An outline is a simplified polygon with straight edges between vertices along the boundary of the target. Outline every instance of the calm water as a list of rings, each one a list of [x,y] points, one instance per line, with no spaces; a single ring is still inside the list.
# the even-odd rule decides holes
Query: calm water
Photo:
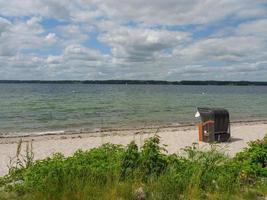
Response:
[[[103,127],[128,127],[192,122],[196,121],[194,117],[197,106],[205,106],[224,107],[230,110],[231,120],[239,120],[267,118],[267,87],[263,86],[187,86],[149,85],[101,85],[79,84],[0,84],[0,134],[23,134],[27,132],[38,132],[68,130],[77,130],[83,128],[87,128],[91,129]]]

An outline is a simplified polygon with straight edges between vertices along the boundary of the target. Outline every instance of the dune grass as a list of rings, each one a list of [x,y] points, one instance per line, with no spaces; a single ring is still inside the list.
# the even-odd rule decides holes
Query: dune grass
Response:
[[[44,160],[33,161],[31,154],[27,154],[29,158],[11,168],[8,175],[0,179],[0,199],[38,199],[57,200],[106,199],[110,200],[114,199],[152,199],[154,200],[183,199],[260,199],[267,196],[267,138],[249,143],[249,147],[237,154],[234,158],[230,158],[217,150],[216,146],[210,150],[200,150],[197,145],[193,145],[184,149],[182,155],[173,154],[169,155],[160,143],[160,137],[156,135],[145,141],[144,145],[140,149],[133,141],[126,147],[118,145],[108,144],[86,151],[79,150],[72,157],[65,157],[61,154],[56,154]]]

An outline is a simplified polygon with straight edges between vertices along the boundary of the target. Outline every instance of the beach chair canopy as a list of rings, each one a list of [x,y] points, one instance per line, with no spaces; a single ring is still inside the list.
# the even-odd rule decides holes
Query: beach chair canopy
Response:
[[[214,121],[214,132],[216,133],[220,132],[223,133],[223,132],[227,133],[228,132],[229,122],[230,122],[229,117],[229,113],[226,109],[222,108],[197,108],[198,111],[200,116],[203,123],[212,120],[210,121]]]

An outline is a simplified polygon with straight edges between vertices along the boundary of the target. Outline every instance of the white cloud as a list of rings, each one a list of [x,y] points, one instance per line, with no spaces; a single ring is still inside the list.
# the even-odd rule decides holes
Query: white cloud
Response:
[[[42,32],[41,28],[37,25],[36,24],[28,23],[30,21],[25,22],[17,22],[11,25],[8,31],[7,29],[4,33],[2,33],[0,38],[1,44],[17,50],[27,48],[33,48],[35,45],[36,47],[40,45],[39,40],[38,34]]]
[[[232,37],[216,38],[211,38],[202,40],[194,43],[185,48],[181,49],[175,49],[174,54],[188,61],[192,60],[205,61],[219,61],[232,62],[245,61],[253,59],[257,59],[262,56],[262,55],[266,50],[266,46],[261,39],[249,36],[245,37],[241,37],[231,36]]]
[[[56,1],[52,0],[41,1],[29,0],[23,0],[23,2],[20,0],[15,0],[9,1],[1,0],[0,3],[0,13],[5,16],[14,16],[18,17],[25,16],[32,16],[32,15],[49,17],[62,19],[66,19],[70,16],[71,3],[73,1],[65,0]]]
[[[119,27],[100,36],[99,40],[105,43],[110,45],[112,49],[112,54],[118,63],[146,62],[152,61],[156,59],[159,53],[164,53],[164,49],[166,51],[172,48],[189,40],[189,34],[182,32],[178,32],[162,30],[156,30],[140,28],[133,28]]]
[[[232,1],[230,0],[216,0],[218,1],[210,0],[171,0],[167,1],[157,0],[150,0],[146,1],[136,0],[120,1],[108,0],[102,1],[97,1],[99,8],[105,12],[109,16],[119,20],[135,20],[149,24],[185,25],[190,24],[206,24],[222,20],[228,17],[245,18],[257,18],[267,14],[265,9],[260,5],[263,1],[239,0]]]
[[[259,0],[217,0],[169,0],[165,1],[159,0],[148,1],[132,0],[124,1],[104,0],[66,0],[58,1],[52,0],[44,1],[26,0],[22,2],[18,0],[6,1],[0,0],[0,78],[21,79],[119,79],[127,78],[134,79],[168,79],[172,80],[187,79],[249,79],[266,80],[267,76],[267,13],[266,2]],[[43,22],[49,18],[57,22],[52,26],[45,26]]]
[[[254,36],[261,37],[267,41],[267,18],[265,19],[263,19],[252,21],[245,23],[241,24],[236,31],[237,34],[242,35],[250,35]]]
[[[102,55],[98,51],[86,48],[86,47],[79,45],[70,45],[66,47],[64,51],[64,57],[69,60],[81,60],[92,61],[96,61],[101,60]]]
[[[0,18],[0,37],[3,32],[8,31],[6,30],[10,27],[11,23],[7,20],[1,17]]]
[[[57,40],[56,34],[54,33],[48,33],[45,38],[45,40],[49,43],[55,43]]]
[[[42,1],[28,0],[24,0],[23,3],[19,0],[14,0],[10,1],[0,0],[0,13],[5,16],[30,16],[34,15],[65,20],[71,19],[70,20],[87,22],[102,17],[122,21],[132,20],[146,23],[147,24],[155,24],[174,25],[181,24],[185,25],[190,24],[206,24],[218,21],[230,17],[234,17],[239,19],[250,18],[261,18],[267,15],[266,10],[262,4],[265,2],[261,0],[237,0],[233,1],[229,0],[170,0],[166,1],[158,0],[149,0],[145,1],[137,0],[120,1],[108,0],[78,0],[74,1],[66,0],[57,1],[53,0]]]
[[[92,30],[92,28],[87,26],[80,26],[76,24],[69,24],[71,25],[67,25],[63,26],[61,25],[55,28],[55,30],[62,39],[61,44],[63,47],[63,48],[67,46],[68,45],[80,43],[85,41],[89,39],[90,38],[88,32],[89,34]]]
[[[57,56],[49,55],[46,60],[47,63],[52,65],[53,64],[59,64],[63,63],[63,56]]]

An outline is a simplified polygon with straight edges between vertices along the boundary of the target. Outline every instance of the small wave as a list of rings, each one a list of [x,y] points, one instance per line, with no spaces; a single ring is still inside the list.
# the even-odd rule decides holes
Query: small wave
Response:
[[[12,132],[4,133],[0,133],[0,137],[4,138],[13,137],[24,137],[33,136],[50,135],[63,134],[66,132],[63,130],[58,130],[56,131],[43,131],[27,132]]]

